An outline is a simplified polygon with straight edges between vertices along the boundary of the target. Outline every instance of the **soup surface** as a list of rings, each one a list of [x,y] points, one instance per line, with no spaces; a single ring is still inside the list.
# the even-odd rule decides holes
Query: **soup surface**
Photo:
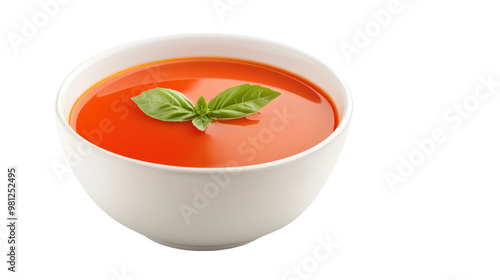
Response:
[[[99,82],[84,93],[74,105],[69,121],[71,127],[81,136],[98,146],[114,153],[131,158],[159,164],[188,167],[218,167],[251,165],[268,162],[288,157],[306,150],[317,144],[329,136],[336,127],[338,118],[333,101],[315,85],[297,76],[280,69],[248,61],[211,57],[196,57],[162,61],[137,66],[117,73]],[[190,121],[182,122],[166,122],[152,118],[143,113],[130,98],[146,90],[158,87],[174,89],[181,92],[195,104],[197,99],[203,95],[208,101],[227,88],[244,83],[259,84],[282,93],[256,114],[239,119],[212,122],[204,132],[197,129]]]

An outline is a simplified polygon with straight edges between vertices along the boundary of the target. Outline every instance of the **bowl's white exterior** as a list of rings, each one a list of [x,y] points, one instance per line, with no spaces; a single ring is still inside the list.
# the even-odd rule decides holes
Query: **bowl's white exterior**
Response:
[[[251,37],[214,34],[193,34],[161,37],[131,43],[111,49],[89,60],[76,68],[64,81],[57,98],[56,107],[58,132],[67,158],[81,184],[97,205],[118,222],[162,244],[184,249],[205,250],[229,248],[249,242],[285,226],[299,216],[315,198],[329,176],[339,156],[346,137],[352,109],[352,100],[347,88],[337,74],[317,60],[299,51],[277,43]],[[276,161],[257,165],[228,168],[191,168],[160,165],[127,158],[100,148],[80,137],[67,123],[72,105],[85,90],[105,77],[132,66],[160,60],[194,56],[211,56],[237,58],[260,62],[284,69],[304,77],[320,87],[329,94],[336,103],[341,121],[335,132],[318,145],[302,153]]]

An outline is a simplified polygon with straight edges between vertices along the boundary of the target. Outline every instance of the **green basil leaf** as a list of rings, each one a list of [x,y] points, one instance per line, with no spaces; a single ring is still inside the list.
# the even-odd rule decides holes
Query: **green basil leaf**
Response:
[[[242,84],[242,85],[235,86],[225,90],[217,95],[216,97],[209,101],[208,106],[209,111],[208,116],[215,121],[217,119],[224,120],[240,118],[257,112],[275,98],[279,96],[280,93],[259,85]]]
[[[257,112],[271,101],[280,95],[280,93],[259,85],[242,84],[223,91],[207,103],[206,99],[202,96],[196,101],[196,106],[185,96],[181,93],[171,89],[157,88],[145,91],[139,95],[131,98],[145,114],[153,118],[165,121],[172,121],[179,122],[192,120],[192,122],[199,130],[204,131],[213,120],[227,120],[240,118]]]
[[[200,116],[204,116],[209,112],[208,105],[205,98],[202,95],[197,101],[195,109],[197,114]]]
[[[153,118],[165,121],[171,121],[178,122],[191,120],[196,118],[195,107],[189,99],[181,93],[172,89],[157,88],[149,90],[143,92],[139,95],[131,98],[139,107],[144,113]]]
[[[192,120],[193,125],[197,127],[199,130],[204,131],[208,125],[212,120],[207,116],[198,116]]]

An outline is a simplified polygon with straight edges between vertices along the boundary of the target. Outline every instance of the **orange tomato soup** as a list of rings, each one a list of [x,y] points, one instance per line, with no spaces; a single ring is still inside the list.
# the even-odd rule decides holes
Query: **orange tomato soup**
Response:
[[[102,148],[117,154],[138,160],[167,165],[189,167],[219,167],[252,165],[282,159],[304,151],[319,143],[330,135],[336,127],[338,118],[333,101],[319,88],[301,77],[277,68],[249,61],[212,57],[194,57],[181,59],[161,61],[137,66],[117,73],[99,82],[86,91],[74,105],[69,121],[71,127],[85,139]],[[146,116],[130,98],[146,90],[158,87],[173,89],[183,93],[195,104],[197,99],[203,95],[208,101],[223,90],[243,83],[258,84],[282,93],[256,114],[239,119],[212,122],[204,132],[197,129],[190,121],[182,122],[165,122]]]

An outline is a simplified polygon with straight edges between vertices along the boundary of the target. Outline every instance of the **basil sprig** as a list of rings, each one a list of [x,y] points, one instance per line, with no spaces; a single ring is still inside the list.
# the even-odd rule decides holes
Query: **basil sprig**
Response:
[[[280,95],[280,93],[259,85],[243,84],[226,89],[208,102],[208,103],[202,95],[196,102],[196,106],[185,96],[181,93],[172,89],[158,88],[148,90],[143,92],[139,95],[131,98],[145,114],[153,118],[164,121],[182,122],[191,120],[195,127],[204,132],[209,123],[215,120],[223,120],[238,119],[257,112],[271,101]]]

